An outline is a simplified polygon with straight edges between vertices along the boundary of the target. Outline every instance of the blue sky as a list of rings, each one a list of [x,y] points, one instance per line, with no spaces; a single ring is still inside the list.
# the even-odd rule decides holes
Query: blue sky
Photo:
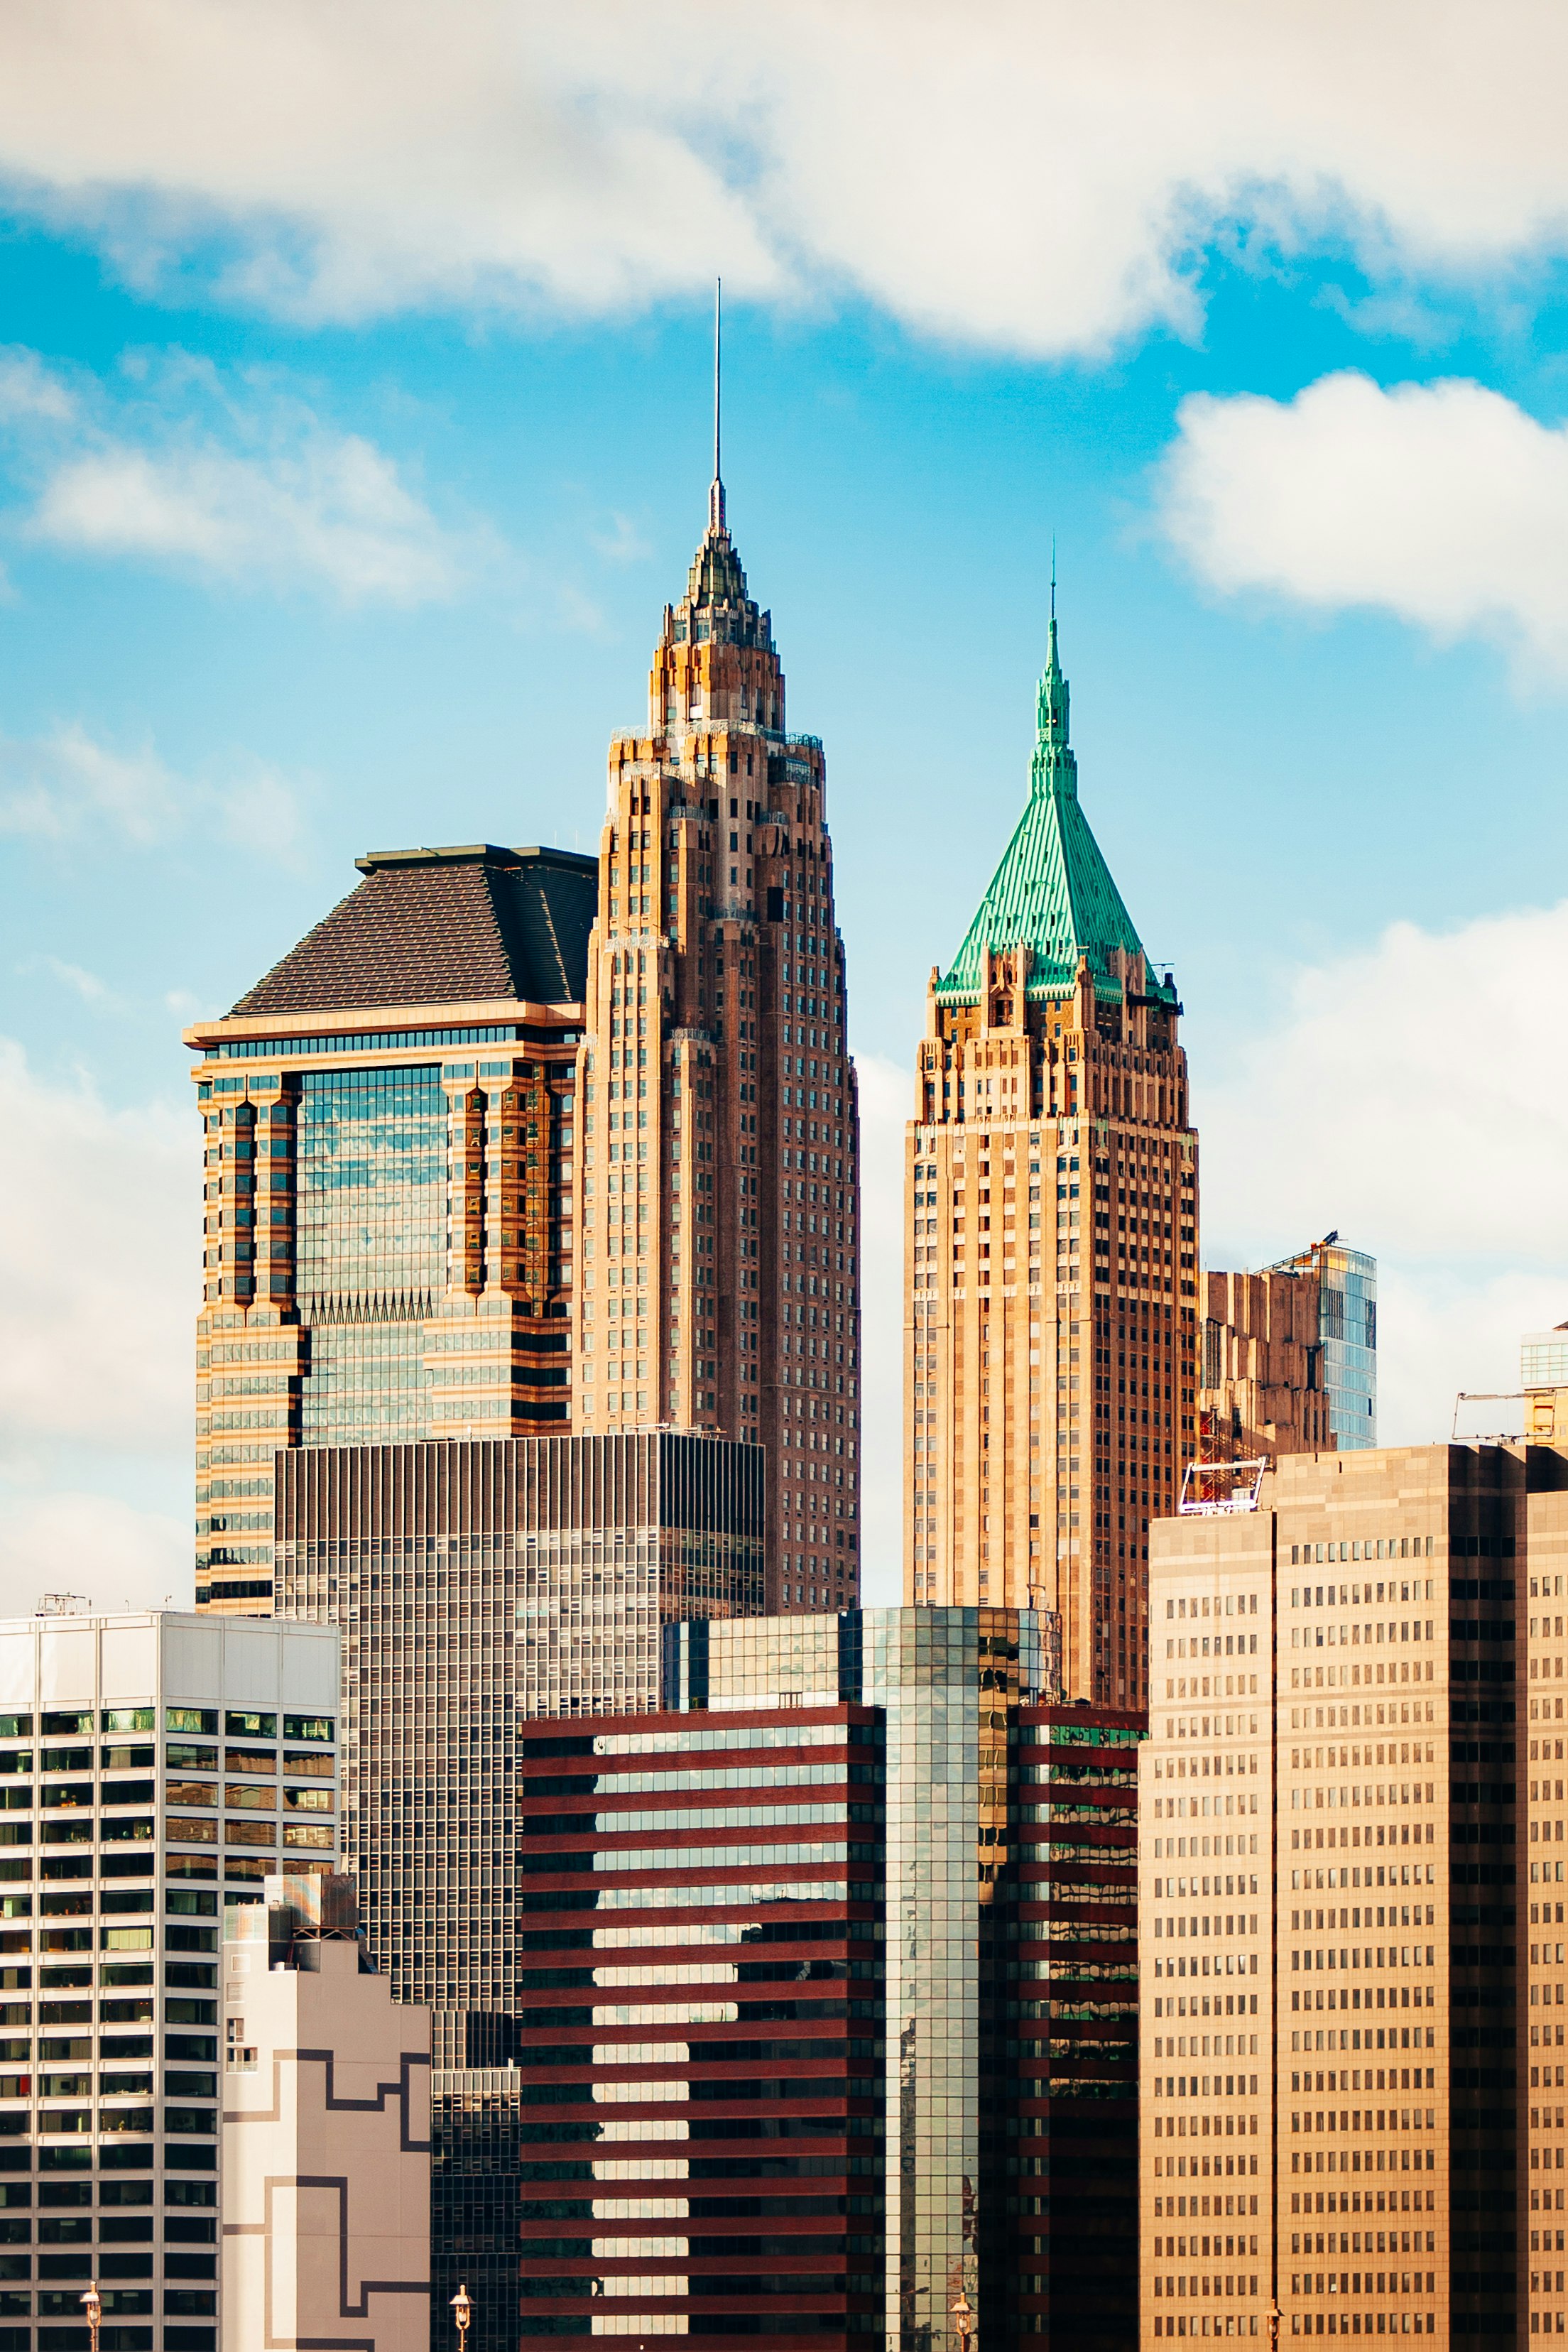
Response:
[[[1205,1259],[1255,1263],[1334,1224],[1384,1262],[1385,1437],[1444,1434],[1456,1388],[1508,1386],[1519,1328],[1568,1314],[1558,1012],[1568,961],[1563,734],[1568,651],[1562,30],[1550,11],[1504,7],[1479,67],[1447,14],[1384,5],[1371,26],[1283,5],[1266,27],[1219,5],[1127,12],[1120,57],[1058,8],[780,10],[765,58],[732,27],[703,69],[678,72],[607,0],[559,21],[496,0],[447,42],[436,11],[138,5],[0,35],[0,1554],[18,1590],[187,1591],[189,1341],[196,1212],[182,1021],[226,1005],[348,887],[363,849],[474,838],[595,845],[609,731],[638,717],[661,604],[677,590],[705,517],[710,276],[727,272],[725,471],[736,541],[784,651],[793,727],[825,737],[874,1202],[888,1202],[927,971],[955,947],[1024,796],[1053,535],[1084,802],[1148,946],[1179,978],[1204,1153]],[[872,1590],[890,1593],[896,1539],[898,1278],[885,1217],[868,1247]]]

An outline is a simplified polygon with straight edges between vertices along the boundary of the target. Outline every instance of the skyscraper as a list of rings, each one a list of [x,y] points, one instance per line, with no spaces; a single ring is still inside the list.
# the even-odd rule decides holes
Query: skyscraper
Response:
[[[680,600],[666,609],[651,669],[647,728],[614,738],[576,1086],[582,1150],[574,1164],[574,1224],[583,1240],[574,1299],[574,1402],[580,1429],[602,1433],[666,1423],[758,1442],[767,1449],[768,1605],[777,1611],[850,1604],[859,1589],[859,1126],[854,1066],[847,1052],[847,966],[836,920],[822,742],[785,731],[784,680],[767,614],[752,600],[726,523],[723,485],[715,474],[707,528]]]
[[[668,1697],[691,1710],[672,1748],[801,1747],[814,1711],[845,1700],[866,1711],[872,1769],[850,1768],[849,1863],[849,1896],[873,1922],[876,1991],[887,2004],[881,2037],[850,2044],[879,2106],[880,2180],[850,2182],[879,2190],[858,2254],[881,2257],[881,2309],[861,2317],[903,2352],[963,2352],[954,2305],[962,2290],[987,2345],[1059,2336],[1109,2352],[1131,2338],[1135,2309],[1136,1797],[1140,1717],[1058,1699],[1055,1621],[1030,1612],[923,1607],[857,1612],[828,1618],[695,1623],[666,1633],[675,1672]],[[764,1752],[726,1778],[736,1843],[710,1857],[732,1868],[805,1858],[812,1847],[752,1844],[765,1822],[778,1839],[844,1837],[827,1805],[789,1810],[784,1778]],[[692,1958],[701,1935],[698,1902],[722,1899],[685,1886],[656,1899],[693,1907]],[[582,1792],[593,1803],[644,1789],[606,1776]],[[634,1826],[623,1812],[601,1811],[595,1835]],[[594,1853],[575,1866],[616,1869],[614,1853]],[[636,2021],[675,2025],[678,2013],[647,2010]],[[670,2277],[665,2292],[702,2294],[701,2285]],[[667,2042],[654,2046],[667,2064],[683,2054]],[[671,1797],[700,1776],[666,1780]]]
[[[1142,1978],[1142,2343],[1203,2335],[1264,2336],[1277,2298],[1287,2336],[1441,2335],[1447,2343],[1522,2335],[1556,2332],[1564,2306],[1556,2173],[1564,2138],[1555,2010],[1563,2005],[1562,1842],[1563,1560],[1568,1549],[1568,1464],[1555,1448],[1451,1445],[1283,1456],[1247,1506],[1163,1522],[1152,1544],[1153,1693],[1143,1769],[1141,1903],[1148,1958]]]
[[[333,1870],[336,1850],[338,1635],[329,1628],[210,1624],[187,1612],[151,1612],[0,1622],[0,1771],[5,1790],[0,1832],[0,2246],[5,2247],[0,2336],[5,2352],[45,2352],[85,2336],[80,2298],[90,2280],[100,2286],[104,2352],[218,2352],[219,2346],[221,1948],[224,1905],[261,1900],[264,1881],[283,1864],[296,1878]]]
[[[1153,972],[1081,809],[1053,614],[1028,804],[951,967],[932,971],[906,1150],[906,1590],[914,1601],[1051,1608],[1061,1615],[1066,1692],[1134,1708],[1148,1702],[1145,1622],[1148,1521],[1173,1509],[1194,1433],[1197,1160],[1173,977]]]
[[[1344,1245],[1334,1232],[1266,1270],[1271,1276],[1306,1275],[1317,1281],[1321,1382],[1328,1397],[1330,1423],[1339,1451],[1373,1449],[1377,1444],[1377,1290],[1375,1257]]]
[[[360,885],[222,1018],[187,1030],[205,1129],[205,1288],[196,1341],[197,1606],[262,1614],[271,1604],[276,1450],[442,1437],[523,1435],[569,1427],[574,1066],[595,888],[594,862],[565,852],[477,846],[367,855]]]
[[[1250,1274],[1205,1271],[1200,1277],[1201,1330],[1196,1459],[1204,1462],[1241,1461],[1288,1453],[1334,1449],[1336,1443],[1324,1375],[1319,1280],[1314,1268]]]

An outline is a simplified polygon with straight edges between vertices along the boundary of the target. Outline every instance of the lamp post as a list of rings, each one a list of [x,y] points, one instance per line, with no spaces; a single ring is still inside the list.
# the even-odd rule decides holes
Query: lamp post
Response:
[[[97,2284],[93,2282],[79,2299],[86,2314],[89,2328],[92,2352],[99,2352],[100,2334],[102,2308],[101,2300]]]
[[[467,2333],[472,2322],[473,2305],[465,2284],[460,2284],[457,2295],[451,2299],[458,2336],[458,2352],[466,2352]]]
[[[960,2352],[972,2352],[977,2325],[975,2314],[968,2300],[966,2293],[962,2286],[958,2298],[951,2307],[952,2321],[959,2338]]]

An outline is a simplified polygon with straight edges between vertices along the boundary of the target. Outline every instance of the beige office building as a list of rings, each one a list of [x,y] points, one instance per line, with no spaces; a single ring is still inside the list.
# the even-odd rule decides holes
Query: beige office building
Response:
[[[222,2263],[224,2352],[276,2345],[317,2347],[317,2352],[426,2352],[430,2341],[430,2011],[394,2003],[388,1979],[372,1972],[358,1935],[353,1879],[335,1874],[309,1881],[279,1876],[268,1882],[266,1903],[227,1912],[225,1945]]]
[[[1508,2336],[1563,2332],[1562,2029],[1563,1989],[1563,1577],[1568,1548],[1568,1459],[1548,1448],[1441,1446],[1282,1457],[1248,1507],[1163,1521],[1151,1529],[1151,1737],[1142,1755],[1142,2337],[1266,2336],[1276,2298],[1281,2335]]]

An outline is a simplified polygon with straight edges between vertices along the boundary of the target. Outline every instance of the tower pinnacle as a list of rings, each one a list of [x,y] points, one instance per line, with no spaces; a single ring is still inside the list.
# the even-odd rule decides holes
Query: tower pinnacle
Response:
[[[722,531],[726,527],[725,497],[721,473],[721,279],[716,277],[713,336],[713,477],[710,492],[709,528],[710,531]]]
[[[1053,559],[1047,667],[1039,681],[1037,692],[1037,744],[1035,762],[1036,786],[1040,790],[1058,772],[1068,789],[1075,788],[1074,763],[1068,746],[1069,694],[1059,659],[1054,551]]]

